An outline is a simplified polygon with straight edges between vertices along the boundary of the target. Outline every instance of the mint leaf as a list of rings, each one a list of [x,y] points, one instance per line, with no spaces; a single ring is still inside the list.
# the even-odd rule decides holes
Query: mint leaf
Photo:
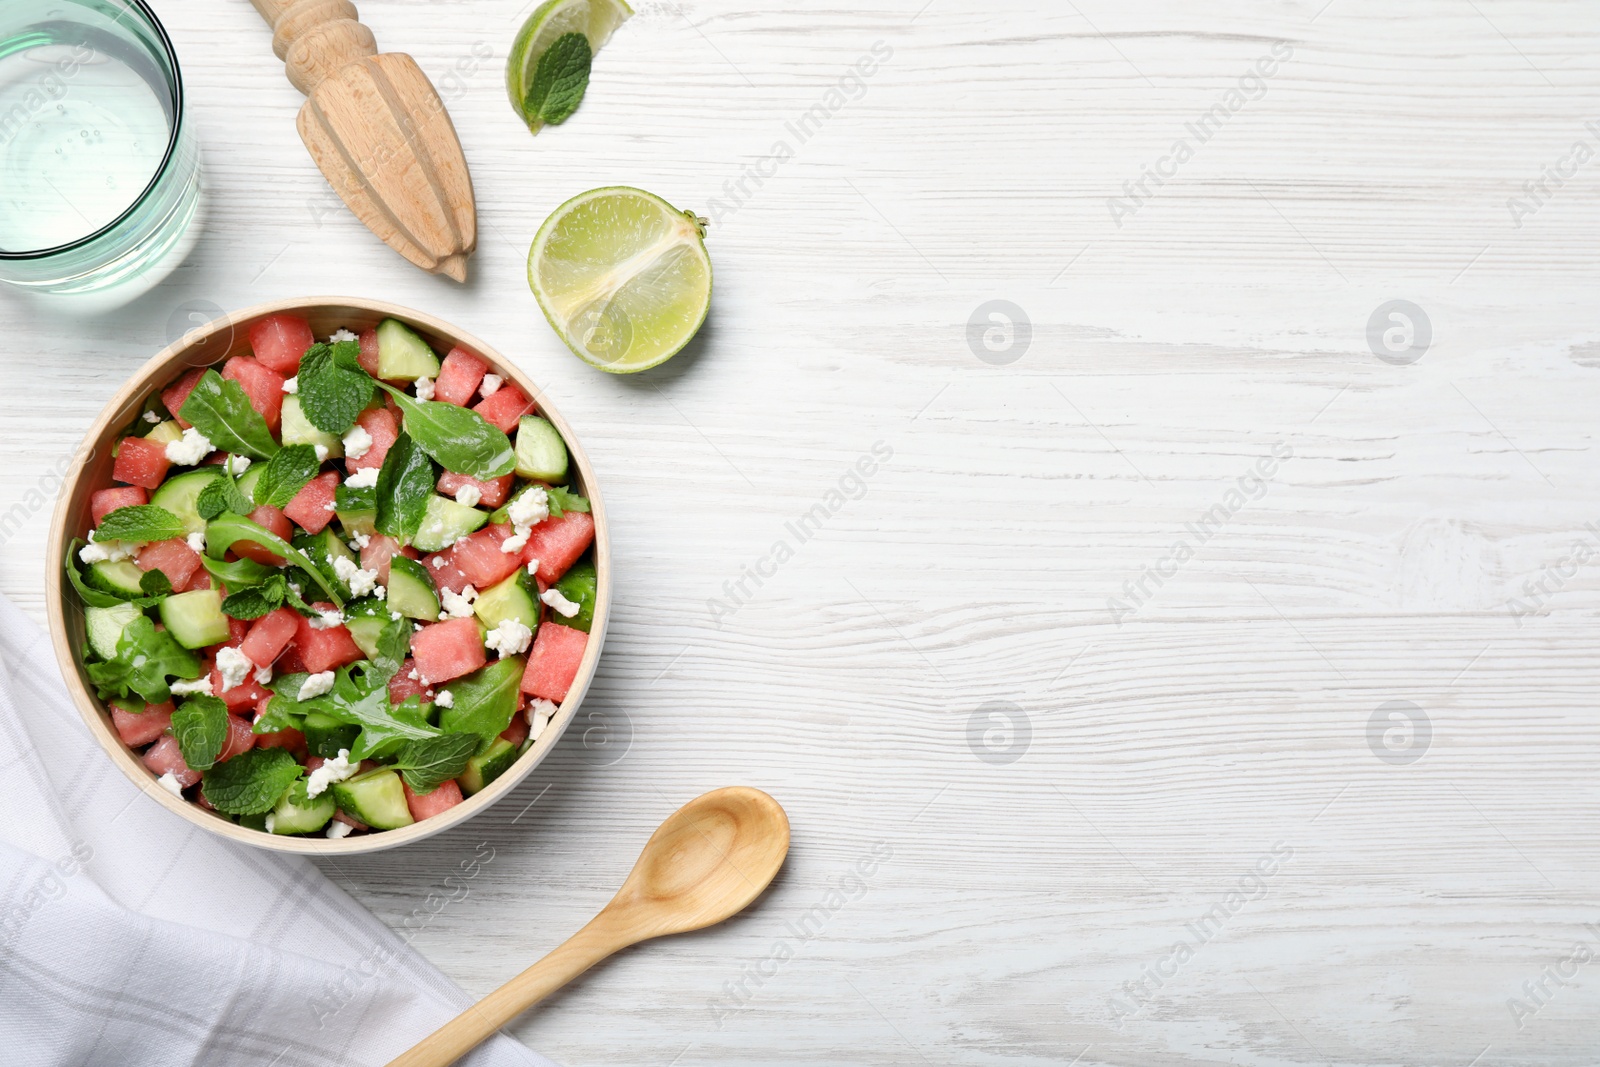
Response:
[[[142,573],[139,584],[141,590],[145,595],[144,599],[154,601],[171,594],[173,589],[170,579],[160,570],[153,569]]]
[[[402,432],[386,454],[379,474],[375,492],[376,528],[382,533],[408,543],[417,534],[438,480],[434,465],[425,452],[417,446],[409,434]]]
[[[297,376],[299,398],[302,411],[315,427],[327,433],[342,435],[349,430],[373,396],[373,381],[358,362],[359,342],[340,342],[330,346],[322,343],[313,344],[302,359]]]
[[[100,663],[85,663],[85,672],[103,699],[138,694],[148,703],[160,704],[172,698],[167,677],[190,679],[200,676],[202,666],[195,654],[184,648],[166,631],[157,631],[149,617],[140,617],[129,623],[119,638],[116,657]]]
[[[590,77],[593,51],[585,34],[574,32],[559,36],[540,57],[524,103],[524,116],[553,124],[560,124],[575,111],[585,93]]]
[[[183,537],[186,531],[185,525],[176,515],[159,506],[146,504],[118,508],[105,515],[96,531],[96,541],[122,541],[151,542]]]
[[[335,489],[335,509],[344,522],[344,517],[376,512],[377,491],[375,487],[352,487],[342,483]],[[349,524],[345,523],[348,530]]]
[[[462,774],[482,741],[477,735],[468,733],[452,733],[433,738],[409,741],[400,747],[394,767],[399,770],[412,791],[419,794],[429,793],[445,782]]]
[[[503,476],[514,469],[515,459],[510,440],[503,432],[472,410],[444,402],[420,401],[385,383],[378,385],[391,395],[402,410],[405,430],[420,448],[449,471],[458,472],[485,481]]]
[[[223,378],[214,370],[208,369],[200,378],[178,413],[211,441],[214,447],[230,453],[241,454],[261,459],[269,459],[279,447],[262,417],[251,405],[247,396],[238,382]]]
[[[221,604],[222,611],[231,617],[245,621],[257,619],[280,607],[288,594],[287,582],[280,571],[259,585],[245,588],[228,595]]]
[[[196,498],[196,509],[202,519],[211,520],[226,512],[247,516],[252,509],[251,502],[238,487],[231,474],[224,467],[219,475],[202,489]]]
[[[178,744],[185,763],[193,770],[204,771],[211,768],[224,747],[228,736],[228,712],[225,702],[218,697],[194,696],[184,701],[173,713],[171,719],[172,733]]]
[[[259,505],[265,505],[284,508],[302,488],[320,472],[322,462],[317,459],[314,447],[310,445],[289,445],[283,447],[264,468],[254,488],[254,502]]]
[[[561,518],[566,511],[573,511],[587,513],[591,510],[587,499],[565,488],[551,487],[546,490],[549,514],[554,518]]]
[[[219,560],[229,548],[239,541],[246,540],[260,545],[291,563],[304,569],[338,607],[342,608],[344,600],[332,582],[297,549],[250,519],[234,514],[226,513],[209,522],[206,531],[207,555]]]
[[[288,751],[280,748],[257,748],[245,752],[204,772],[202,794],[212,806],[223,813],[240,815],[257,814],[270,810],[302,774],[303,768]]]

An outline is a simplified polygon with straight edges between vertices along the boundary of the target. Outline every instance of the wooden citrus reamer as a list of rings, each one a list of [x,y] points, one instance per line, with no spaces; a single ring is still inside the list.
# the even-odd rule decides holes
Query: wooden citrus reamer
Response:
[[[422,269],[465,281],[466,259],[476,245],[476,213],[471,180],[455,129],[436,90],[411,56],[403,53],[378,54],[375,39],[349,0],[250,0],[273,29],[273,51],[285,62],[288,79],[307,96],[296,121],[302,140],[330,185],[364,224],[399,253]]]

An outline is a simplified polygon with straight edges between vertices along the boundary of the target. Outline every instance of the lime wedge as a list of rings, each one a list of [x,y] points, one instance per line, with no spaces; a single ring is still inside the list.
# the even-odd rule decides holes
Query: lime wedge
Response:
[[[556,41],[568,34],[579,33],[586,35],[591,52],[598,52],[616,28],[634,13],[624,0],[546,0],[525,21],[513,42],[506,68],[507,89],[513,107],[535,134],[545,123],[540,117],[527,113],[525,104],[540,60]]]
[[[560,205],[541,226],[529,251],[528,282],[552,327],[575,354],[598,369],[613,373],[632,373],[659,365],[680,350],[697,333],[709,309],[713,270],[703,241],[705,224],[691,212],[680,211],[657,196],[635,188],[618,186],[590,190]]]

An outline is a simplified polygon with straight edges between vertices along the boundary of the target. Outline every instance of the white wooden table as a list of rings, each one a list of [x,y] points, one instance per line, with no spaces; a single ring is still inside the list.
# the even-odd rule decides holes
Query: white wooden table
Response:
[[[412,52],[445,92],[477,183],[482,238],[465,288],[415,272],[337,209],[292,129],[298,101],[248,4],[165,2],[209,165],[210,215],[196,251],[161,287],[102,317],[0,294],[5,370],[0,510],[17,527],[0,549],[0,589],[40,618],[48,476],[107,397],[198,308],[314,293],[382,296],[450,318],[513,355],[555,395],[599,467],[615,528],[616,614],[584,722],[518,793],[456,834],[326,869],[471,991],[485,992],[566,936],[604,902],[661,816],[702,790],[739,781],[769,789],[791,812],[795,841],[787,869],[758,907],[722,928],[624,954],[519,1022],[516,1034],[563,1062],[582,1064],[1589,1064],[1598,1061],[1600,737],[1597,244],[1600,33],[1580,4],[1499,0],[1287,0],[1278,4],[900,0],[762,8],[719,0],[646,0],[599,58],[588,98],[569,124],[529,139],[503,99],[502,61],[524,8],[518,0],[368,0],[361,13],[386,48]],[[717,295],[703,339],[660,372],[613,380],[572,359],[545,325],[522,278],[525,250],[541,219],[568,195],[606,183],[637,184],[711,215]],[[495,858],[463,891],[444,879],[485,841]],[[1024,310],[1011,322],[968,319],[996,299]],[[408,921],[433,890],[459,898]],[[871,77],[846,76],[877,45]],[[871,478],[850,473],[878,448]]]

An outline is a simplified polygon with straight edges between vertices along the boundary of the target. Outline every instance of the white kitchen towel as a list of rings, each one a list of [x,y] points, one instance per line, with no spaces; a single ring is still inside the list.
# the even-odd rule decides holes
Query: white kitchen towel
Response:
[[[0,596],[0,1061],[10,1067],[280,1067],[384,1064],[470,1004],[470,998],[307,861],[240,846],[195,828],[147,798],[115,768],[89,734],[63,686],[48,638]],[[461,1062],[472,1067],[552,1067],[548,1061],[501,1034]],[[464,877],[472,876],[471,859],[462,861]]]

